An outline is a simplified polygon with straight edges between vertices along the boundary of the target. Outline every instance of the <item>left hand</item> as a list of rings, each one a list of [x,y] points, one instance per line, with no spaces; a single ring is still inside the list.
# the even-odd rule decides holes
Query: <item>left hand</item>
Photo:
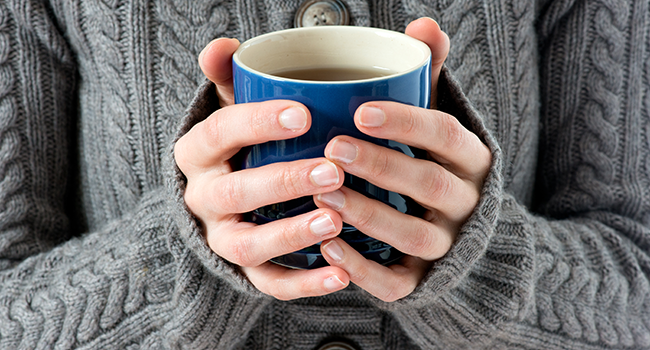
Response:
[[[345,187],[333,192],[313,196],[318,207],[335,209],[343,220],[366,234],[391,245],[407,255],[397,264],[384,266],[364,258],[340,238],[323,241],[321,251],[329,264],[346,270],[351,281],[381,300],[392,301],[408,296],[425,276],[433,261],[442,257],[449,251],[457,236],[459,229],[469,217],[478,203],[481,189],[491,164],[491,153],[475,134],[463,127],[455,117],[433,109],[429,110],[391,102],[370,102],[361,106],[355,113],[355,124],[363,133],[377,138],[394,140],[426,151],[431,160],[415,159],[396,151],[346,136],[335,137],[326,147],[325,156],[349,173],[365,179],[382,188],[411,197],[426,209],[424,216],[420,218],[404,214],[381,202],[366,197]],[[432,57],[442,58],[432,62],[432,101],[435,101],[438,75],[449,49],[449,40],[433,20],[425,18],[413,22],[406,28],[406,33],[428,44],[432,50]]]

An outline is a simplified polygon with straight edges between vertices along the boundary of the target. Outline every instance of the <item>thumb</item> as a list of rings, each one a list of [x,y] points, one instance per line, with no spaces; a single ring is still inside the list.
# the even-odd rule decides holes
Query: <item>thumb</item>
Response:
[[[437,86],[440,72],[443,64],[446,59],[449,52],[450,44],[449,38],[440,28],[436,21],[428,17],[424,17],[411,22],[407,27],[405,31],[406,34],[427,44],[431,50],[432,58],[431,56],[432,64],[431,72],[432,78],[432,94],[431,98],[432,104],[432,108],[436,108],[437,96]]]
[[[224,38],[220,38],[214,40],[207,45],[199,55],[199,65],[205,76],[216,85],[217,93],[221,107],[229,105],[234,104],[232,70],[232,56],[239,46],[239,41],[236,39]]]

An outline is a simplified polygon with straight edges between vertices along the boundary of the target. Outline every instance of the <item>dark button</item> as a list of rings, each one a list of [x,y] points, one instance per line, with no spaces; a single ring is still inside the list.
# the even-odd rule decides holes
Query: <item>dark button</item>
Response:
[[[357,350],[349,344],[341,341],[333,341],[328,343],[327,343],[317,349],[319,350]]]
[[[300,7],[296,13],[294,21],[294,27],[304,27],[328,25],[345,25],[349,24],[349,13],[344,3],[339,0],[306,0]]]

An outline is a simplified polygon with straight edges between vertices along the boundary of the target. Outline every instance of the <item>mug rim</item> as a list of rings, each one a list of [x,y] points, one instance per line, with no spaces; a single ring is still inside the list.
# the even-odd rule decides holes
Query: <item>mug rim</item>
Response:
[[[346,84],[354,84],[380,81],[406,75],[418,70],[427,65],[431,58],[431,51],[427,44],[419,40],[400,32],[380,28],[355,26],[335,25],[329,25],[325,26],[320,26],[293,28],[275,31],[263,34],[244,41],[235,52],[232,57],[233,65],[247,72],[273,81],[290,82],[301,84],[327,85]],[[297,32],[308,32],[310,31],[320,32],[337,31],[349,31],[353,36],[355,32],[375,33],[377,36],[390,37],[397,37],[420,49],[424,54],[423,59],[408,69],[383,76],[363,79],[347,80],[335,80],[329,81],[307,80],[282,77],[261,71],[253,68],[243,62],[240,57],[243,51],[260,42],[265,41],[274,36],[280,36]]]

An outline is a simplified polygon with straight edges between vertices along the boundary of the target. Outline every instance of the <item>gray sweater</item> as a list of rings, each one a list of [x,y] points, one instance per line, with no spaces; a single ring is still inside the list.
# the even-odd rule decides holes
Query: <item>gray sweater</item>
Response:
[[[650,348],[650,0],[429,0],[346,0],[353,24],[403,30],[409,21],[424,15],[436,19],[451,38],[451,50],[439,88],[439,107],[456,116],[489,146],[495,158],[478,206],[449,253],[434,265],[412,295],[392,303],[383,303],[354,286],[328,296],[281,302],[259,293],[232,265],[209,250],[199,228],[181,200],[186,179],[173,165],[172,144],[182,134],[218,107],[213,86],[205,82],[197,63],[198,53],[212,38],[226,36],[243,40],[268,31],[290,27],[301,0],[0,0],[0,349],[312,349],[329,336],[345,337],[363,349],[545,349]]]

